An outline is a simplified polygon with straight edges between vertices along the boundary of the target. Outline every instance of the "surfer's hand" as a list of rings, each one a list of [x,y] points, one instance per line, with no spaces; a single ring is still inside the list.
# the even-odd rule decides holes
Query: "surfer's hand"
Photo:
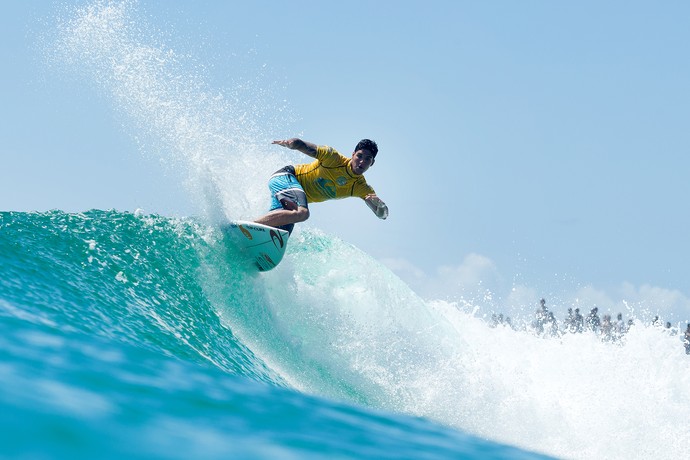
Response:
[[[294,149],[295,148],[295,144],[298,139],[294,138],[290,139],[284,140],[274,140],[271,144],[276,144],[290,149]]]
[[[385,220],[388,216],[389,212],[387,207],[385,203],[379,198],[374,194],[370,194],[365,197],[365,202],[370,209],[375,213],[378,218]]]

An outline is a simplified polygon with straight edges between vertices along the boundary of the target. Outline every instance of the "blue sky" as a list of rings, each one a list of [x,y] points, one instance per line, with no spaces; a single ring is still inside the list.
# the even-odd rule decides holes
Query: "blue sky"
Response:
[[[158,39],[201,70],[208,89],[230,95],[238,81],[252,81],[264,92],[257,100],[261,110],[285,112],[288,122],[262,125],[266,139],[296,136],[333,146],[347,155],[361,137],[377,140],[381,152],[367,178],[391,209],[389,221],[378,221],[358,199],[314,205],[309,224],[352,243],[388,265],[422,295],[452,299],[479,296],[485,309],[533,308],[543,296],[560,312],[573,305],[617,311],[626,303],[649,307],[676,321],[690,320],[690,289],[686,273],[690,219],[688,208],[690,66],[688,62],[690,5],[686,2],[587,1],[569,2],[533,1],[328,2],[308,1],[205,2],[141,0],[137,16],[161,31]],[[186,174],[142,150],[109,98],[47,59],[57,19],[73,5],[91,2],[35,2],[3,4],[0,50],[4,70],[0,76],[1,210],[24,210],[112,208],[185,215],[198,213],[197,205],[181,185]],[[270,165],[251,174],[262,183],[275,168]],[[265,145],[265,154],[270,158],[278,147]],[[297,153],[286,158],[293,163],[304,161]]]

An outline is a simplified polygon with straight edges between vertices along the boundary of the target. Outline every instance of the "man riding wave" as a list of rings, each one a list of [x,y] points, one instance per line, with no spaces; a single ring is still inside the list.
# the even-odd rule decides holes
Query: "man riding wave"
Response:
[[[286,166],[272,175],[268,183],[272,196],[272,201],[269,213],[254,222],[291,231],[296,223],[305,221],[310,217],[308,203],[350,197],[361,197],[367,205],[380,219],[388,218],[388,208],[366,181],[363,175],[374,163],[378,150],[377,144],[372,140],[364,139],[357,144],[351,158],[344,157],[332,147],[316,145],[297,138],[278,140],[272,142],[293,150],[297,150],[315,159],[312,163]]]

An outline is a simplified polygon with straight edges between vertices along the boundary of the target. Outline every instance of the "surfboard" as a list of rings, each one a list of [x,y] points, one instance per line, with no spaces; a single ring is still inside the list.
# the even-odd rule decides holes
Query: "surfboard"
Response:
[[[287,244],[289,233],[284,230],[248,221],[232,221],[220,227],[228,240],[242,251],[259,271],[268,271],[276,267],[282,261]]]

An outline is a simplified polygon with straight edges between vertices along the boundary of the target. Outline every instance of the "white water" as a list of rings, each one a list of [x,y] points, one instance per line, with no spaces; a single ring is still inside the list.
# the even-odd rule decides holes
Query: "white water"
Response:
[[[308,231],[297,244],[311,248],[290,255],[274,277],[263,278],[271,298],[275,328],[287,335],[285,341],[311,368],[318,367],[330,379],[351,384],[372,406],[423,416],[486,438],[565,458],[681,458],[690,438],[690,423],[686,420],[690,407],[690,361],[679,338],[655,326],[635,325],[620,343],[604,343],[595,333],[567,334],[560,338],[543,338],[502,326],[495,328],[452,303],[423,301],[381,264],[344,242]],[[326,384],[321,389],[317,380],[304,385],[307,391],[337,397]]]
[[[274,171],[285,164],[281,149],[271,148],[269,134],[277,132],[282,116],[289,118],[289,113],[272,99],[270,85],[257,80],[236,82],[232,90],[218,91],[205,84],[203,65],[195,62],[192,57],[178,54],[164,38],[165,34],[146,22],[136,0],[111,1],[98,0],[69,14],[60,20],[53,59],[57,65],[85,80],[112,102],[114,111],[139,144],[144,155],[156,155],[170,170],[183,171],[189,193],[195,196],[201,211],[213,220],[229,217],[240,219],[255,217],[264,212],[269,203],[266,182],[266,170]]]

